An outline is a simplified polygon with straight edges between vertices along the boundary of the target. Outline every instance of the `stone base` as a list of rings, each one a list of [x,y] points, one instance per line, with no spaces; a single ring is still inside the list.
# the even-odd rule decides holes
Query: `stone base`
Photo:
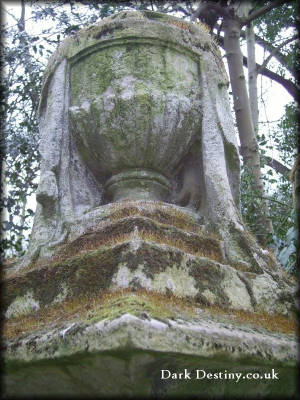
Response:
[[[143,289],[173,295],[182,298],[191,299],[204,305],[213,305],[228,309],[265,312],[292,316],[296,309],[293,294],[296,285],[281,275],[270,255],[261,251],[261,258],[255,253],[258,249],[252,248],[247,241],[244,250],[249,255],[235,263],[231,262],[227,255],[225,239],[212,230],[210,223],[202,223],[190,213],[172,205],[147,201],[141,202],[114,203],[106,208],[102,207],[98,212],[102,213],[97,221],[96,211],[80,225],[86,225],[85,231],[76,231],[75,224],[68,239],[52,257],[37,264],[31,264],[17,271],[8,268],[4,301],[4,306],[7,317],[13,317],[67,300],[80,297],[86,293],[93,295],[105,290],[132,289]],[[245,242],[247,237],[241,237]],[[266,265],[264,270],[261,265]]]
[[[297,360],[296,322],[294,318],[293,291],[295,287],[288,277],[283,277],[273,264],[271,256],[253,245],[244,245],[249,254],[237,263],[231,263],[224,240],[205,219],[176,206],[163,203],[138,201],[116,203],[93,210],[78,226],[73,225],[65,242],[50,259],[45,259],[22,268],[7,268],[3,301],[6,320],[4,325],[7,395],[39,396],[44,395],[94,396],[113,395],[193,395],[217,397],[248,395],[255,397],[265,395],[272,399],[281,393],[294,395],[295,389],[293,374]],[[238,383],[228,380],[213,381],[208,379],[165,380],[160,378],[161,369],[169,369],[176,373],[185,369],[195,375],[195,370],[239,372],[268,372],[273,369],[281,374],[280,386],[276,380],[243,381]],[[84,232],[77,227],[84,226]]]
[[[297,342],[286,335],[272,334],[242,326],[217,322],[204,316],[190,321],[180,319],[174,320],[169,319],[157,320],[144,313],[143,317],[125,314],[111,320],[104,320],[91,324],[78,321],[42,330],[8,343],[6,351],[8,363],[4,382],[7,396],[40,396],[44,395],[92,396],[132,395],[137,396],[195,396],[199,398],[294,398],[297,389],[296,376]],[[255,378],[247,379],[249,373]]]

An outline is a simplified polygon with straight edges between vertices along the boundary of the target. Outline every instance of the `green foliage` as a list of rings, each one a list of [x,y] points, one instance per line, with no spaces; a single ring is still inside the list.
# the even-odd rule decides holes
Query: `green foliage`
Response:
[[[274,248],[282,265],[288,272],[296,272],[296,231],[292,197],[292,186],[287,174],[279,174],[271,168],[267,168],[267,154],[276,154],[276,158],[285,166],[292,167],[298,149],[299,119],[298,106],[292,102],[285,106],[285,113],[277,124],[268,124],[268,135],[261,134],[258,138],[261,157],[261,166],[265,172],[263,177],[271,220],[273,225],[274,235],[269,238],[269,245]],[[274,55],[266,67],[294,83],[299,73],[299,44],[295,39],[295,35],[298,24],[298,1],[292,1],[274,8],[254,21],[256,33],[262,39],[260,43],[263,47],[267,58],[269,54]],[[255,208],[260,206],[257,194],[250,191],[251,174],[243,169],[242,180],[242,209],[245,221],[255,234],[257,213]],[[260,1],[253,2],[256,10],[262,6]],[[260,133],[267,130],[260,129]]]
[[[288,165],[292,166],[294,162],[299,143],[299,113],[298,106],[293,102],[285,105],[285,113],[275,128],[272,133],[272,138],[276,149],[279,153],[282,160]]]
[[[280,7],[275,7],[267,13],[260,17],[255,20],[255,24],[258,28],[260,33],[262,33],[264,38],[270,42],[270,43],[274,43],[278,40],[282,40],[282,31],[288,29],[297,27],[298,3],[297,1],[291,1],[291,2],[284,4]],[[262,5],[260,0],[257,4],[256,8],[258,8]]]
[[[297,249],[299,241],[299,233],[297,228],[294,224],[288,230],[284,240],[280,240],[276,243],[279,250],[278,254],[278,258],[283,267],[290,273],[297,274]]]
[[[24,232],[30,229],[30,222],[33,212],[26,204],[26,200],[37,188],[36,180],[39,168],[38,137],[38,127],[36,115],[42,75],[40,61],[32,57],[30,53],[31,46],[36,42],[38,38],[27,35],[25,31],[5,31],[6,40],[9,44],[3,49],[2,56],[3,66],[7,72],[3,78],[3,89],[2,96],[3,104],[2,113],[5,122],[2,129],[4,146],[3,147],[4,162],[3,169],[3,179],[6,186],[6,192],[2,196],[1,206],[8,212],[8,219],[4,218],[3,229],[9,231],[10,235],[1,241],[3,250],[14,248],[18,254],[22,253],[24,248]]]
[[[259,219],[260,221],[261,212],[265,198],[262,198],[260,192],[254,190],[255,186],[255,181],[254,176],[252,171],[243,164],[242,163],[241,186],[241,209],[244,222],[249,230],[261,241],[260,235],[262,235],[261,229],[258,223]],[[269,245],[270,245],[272,241],[272,237],[269,235],[262,240]]]
[[[295,225],[295,221],[293,217],[293,210],[292,191],[291,184],[287,177],[280,176],[274,179],[273,172],[270,168],[264,176],[265,186],[266,188],[271,181],[271,187],[273,191],[266,191],[266,198],[268,202],[269,215],[272,221],[274,233],[267,238],[268,247],[274,248],[283,267],[290,272],[295,272],[296,268],[296,238],[295,234],[296,230]],[[243,219],[249,229],[257,236],[257,220],[259,217],[259,210],[262,205],[261,199],[258,193],[251,191],[252,186],[251,179],[253,179],[251,172],[243,167],[242,172],[241,199]]]
[[[283,116],[271,131],[269,139],[263,134],[258,138],[261,155],[262,166],[266,172],[263,177],[270,216],[273,226],[274,232],[273,236],[268,238],[268,242],[270,246],[275,248],[278,258],[284,269],[291,273],[296,273],[296,250],[298,241],[297,234],[297,228],[295,224],[296,217],[293,208],[292,186],[288,175],[278,174],[271,168],[267,168],[265,154],[267,150],[277,150],[282,161],[287,165],[293,166],[298,146],[298,134],[299,130],[298,121],[298,109],[294,103],[290,103],[285,106],[285,113]],[[242,184],[241,189],[242,201],[242,212],[244,220],[251,231],[257,235],[256,228],[256,221],[258,217],[258,210],[261,205],[260,201],[259,194],[251,191],[251,184],[252,174],[243,167],[242,172]]]
[[[299,75],[299,43],[294,40],[280,47],[285,42],[296,34],[299,23],[298,14],[299,16],[299,1],[293,0],[279,7],[275,7],[267,13],[255,20],[255,25],[259,36],[265,40],[265,49],[272,52],[277,47],[281,48],[279,52],[274,52],[275,59],[277,56],[281,63],[273,64],[273,69],[280,75],[290,80],[289,72],[293,75],[292,81],[295,81]],[[261,6],[261,2],[258,2],[257,8]]]
[[[279,189],[277,193],[285,202],[288,198],[291,205],[289,214],[285,216],[283,214],[274,216],[278,219],[283,218],[279,225],[280,227],[280,232],[276,232],[274,240],[278,250],[278,257],[280,262],[287,271],[293,273],[297,273],[297,247],[299,242],[297,220],[297,215],[295,215],[295,210],[293,210],[292,199],[292,186],[287,177],[281,177],[279,184]],[[297,106],[293,103],[288,103],[285,108],[285,113],[274,130],[273,133],[273,139],[275,143],[276,149],[280,152],[280,156],[287,164],[292,166],[296,157],[296,153],[299,145],[299,111]],[[281,209],[276,211],[280,213]]]

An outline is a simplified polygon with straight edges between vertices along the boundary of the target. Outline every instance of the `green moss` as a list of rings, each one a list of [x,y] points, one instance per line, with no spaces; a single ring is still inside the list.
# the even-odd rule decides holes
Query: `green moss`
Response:
[[[196,317],[194,306],[188,302],[176,297],[172,295],[166,295],[153,291],[139,290],[135,292],[128,290],[106,291],[99,290],[95,292],[90,291],[74,298],[66,300],[59,304],[55,303],[48,307],[44,307],[32,314],[17,316],[5,322],[4,333],[7,338],[11,338],[29,332],[33,332],[39,330],[44,326],[58,326],[63,321],[81,320],[88,324],[108,319],[110,320],[127,313],[144,318],[153,318],[160,319],[173,318],[190,319]]]
[[[146,10],[148,11],[143,11],[143,13],[148,19],[161,20],[167,20],[167,18],[165,14],[160,13],[152,11],[150,11]]]
[[[124,40],[131,39],[135,37],[140,38],[152,36],[154,42],[158,39],[164,41],[167,46],[171,44],[175,47],[181,48],[181,51],[187,51],[197,57],[197,53],[194,53],[195,47],[205,51],[213,51],[216,57],[216,62],[219,63],[221,59],[219,52],[214,49],[216,47],[207,33],[203,30],[201,25],[189,23],[172,16],[149,11],[142,12],[125,12],[117,14],[103,20],[97,25],[81,30],[73,37],[67,38],[53,55],[48,65],[46,73],[45,86],[43,90],[43,96],[46,95],[48,78],[50,78],[54,70],[61,60],[65,58],[74,60],[80,52],[86,52],[95,49],[99,46],[99,40],[104,39],[106,44],[111,40],[123,38]]]
[[[115,295],[112,292],[112,300],[108,296],[103,303],[92,311],[90,311],[85,321],[89,323],[92,323],[107,319],[111,320],[126,313],[146,318],[164,319],[187,318],[192,318],[196,316],[194,309],[189,303],[183,303],[183,301],[174,297],[169,297],[153,292],[140,291],[138,294],[125,292],[118,295],[118,291]]]
[[[125,42],[121,45],[106,48],[94,53],[80,60],[72,67],[71,76],[72,106],[78,107],[78,111],[71,116],[76,134],[77,146],[81,155],[92,171],[97,175],[99,162],[103,167],[105,175],[113,175],[123,169],[140,167],[164,172],[167,167],[165,158],[169,152],[176,148],[185,147],[187,139],[185,132],[194,132],[200,123],[201,117],[195,107],[185,111],[183,103],[177,100],[181,97],[196,99],[198,86],[197,63],[189,57],[157,43],[153,45],[148,44],[130,43]],[[161,150],[161,135],[170,135],[171,141],[163,154]],[[171,136],[170,131],[175,123],[175,119],[181,119],[176,134]],[[82,107],[83,101],[88,101],[91,106],[88,110]],[[100,147],[104,150],[100,153],[92,150]],[[172,126],[165,126],[170,119]],[[97,116],[102,116],[101,122]]]
[[[175,88],[179,91],[185,90],[187,85],[194,86],[192,81],[190,83],[183,69],[179,68],[175,68],[175,64],[181,63],[183,55],[161,44],[157,43],[150,44],[144,43],[143,44],[128,42],[124,39],[124,43],[100,50],[91,54],[78,62],[72,67],[71,78],[71,83],[72,97],[78,99],[75,105],[79,105],[81,96],[85,93],[84,98],[92,98],[101,95],[115,81],[129,74],[140,82],[146,82],[155,88],[167,92],[171,88]],[[197,80],[197,68],[190,58],[190,66],[187,72]],[[189,58],[184,54],[185,63]],[[115,87],[116,92],[121,88]]]
[[[127,290],[88,292],[83,295],[66,300],[59,304],[53,304],[49,307],[41,308],[33,314],[12,318],[4,323],[4,336],[9,339],[40,330],[58,327],[67,321],[81,321],[90,324],[104,320],[111,320],[127,313],[143,318],[154,318],[166,322],[167,319],[184,319],[195,322],[199,317],[195,307],[201,307],[201,318],[210,318],[219,322],[236,324],[256,328],[261,327],[271,332],[280,332],[288,334],[297,334],[298,330],[297,318],[293,319],[280,315],[272,315],[260,312],[249,312],[241,310],[234,310],[226,309],[225,305],[208,307],[204,304],[191,299],[182,299],[170,294],[165,295],[154,291],[140,290],[133,291],[127,288]]]
[[[164,224],[159,223],[151,219],[143,217],[134,216],[120,219],[106,227],[83,235],[71,243],[66,245],[60,252],[59,256],[64,258],[84,250],[90,250],[104,246],[108,247],[115,243],[133,240],[131,236],[136,228],[138,229],[140,239],[145,241],[168,245],[189,253],[214,259],[222,262],[223,258],[219,240],[211,236],[192,233],[187,233],[174,227]]]
[[[229,175],[231,172],[232,171],[238,171],[239,169],[239,160],[236,147],[232,144],[227,142],[224,142],[225,152],[226,161],[226,165],[229,170]]]

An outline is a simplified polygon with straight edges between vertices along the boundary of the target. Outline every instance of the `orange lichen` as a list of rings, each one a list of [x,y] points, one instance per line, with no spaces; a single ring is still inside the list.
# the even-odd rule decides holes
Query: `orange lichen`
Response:
[[[146,312],[150,316],[158,318],[173,318],[187,314],[190,318],[196,316],[194,307],[187,301],[172,294],[166,295],[162,293],[140,289],[133,291],[130,289],[120,289],[112,291],[107,290],[99,292],[99,294],[90,296],[88,295],[70,299],[59,304],[55,304],[41,309],[30,315],[11,318],[4,323],[4,337],[11,338],[39,330],[46,326],[55,327],[66,321],[71,321],[75,319],[81,319],[88,323],[107,318],[113,318],[128,312],[138,315]]]
[[[270,332],[276,332],[286,334],[299,334],[297,319],[291,319],[281,315],[273,315],[262,312],[252,312],[232,309],[230,310],[215,306],[208,306],[197,303],[191,298],[181,298],[170,293],[166,294],[144,289],[133,290],[129,289],[119,289],[114,291],[110,290],[102,291],[95,295],[87,295],[67,300],[61,303],[42,308],[30,315],[11,318],[4,323],[4,337],[12,338],[42,329],[46,327],[51,329],[59,326],[66,321],[82,321],[88,324],[105,319],[112,319],[126,313],[130,313],[138,316],[147,315],[154,318],[163,319],[170,319],[183,318],[196,322],[199,318],[197,310],[201,309],[201,318],[212,318],[222,322],[226,321],[238,326],[245,325],[254,328],[262,328]]]
[[[142,216],[150,218],[162,224],[171,225],[189,232],[197,233],[197,234],[202,232],[202,227],[194,222],[193,218],[186,213],[176,208],[166,206],[166,204],[153,201],[121,201],[123,202],[113,203],[111,209],[110,220],[116,221],[125,217],[134,216]]]
[[[299,327],[296,319],[288,318],[280,314],[269,314],[265,312],[253,312],[242,310],[225,310],[219,307],[215,306],[210,306],[206,308],[211,312],[212,316],[217,314],[230,319],[237,323],[245,325],[249,325],[253,327],[260,327],[265,329],[271,332],[278,332],[286,334],[295,334],[299,335]]]

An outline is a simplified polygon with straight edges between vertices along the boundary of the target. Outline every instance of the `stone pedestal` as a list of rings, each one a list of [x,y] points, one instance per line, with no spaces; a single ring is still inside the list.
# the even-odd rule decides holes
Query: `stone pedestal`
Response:
[[[222,242],[196,214],[179,207],[151,201],[130,201],[111,204],[95,211],[79,223],[86,231],[80,234],[78,226],[73,225],[73,240],[61,247],[51,261],[28,266],[20,271],[7,268],[5,303],[7,321],[5,325],[7,372],[5,379],[7,393],[11,395],[57,395],[70,396],[153,395],[180,394],[184,396],[196,395],[216,397],[242,395],[244,390],[253,397],[260,395],[271,398],[282,393],[294,395],[296,389],[295,378],[297,359],[296,321],[292,317],[293,311],[291,299],[292,281],[277,282],[268,273],[258,270],[249,272],[245,265],[228,266]],[[232,373],[268,375],[274,369],[286,386],[279,385],[276,379],[256,382],[246,378],[238,384],[232,379],[214,381],[206,378],[196,379],[197,373]],[[191,379],[161,379],[161,370],[170,370],[176,376],[186,370],[191,374]],[[285,298],[281,287],[285,287]]]
[[[18,344],[9,348],[11,359],[7,365],[7,374],[4,382],[7,394],[11,396],[34,397],[50,396],[95,397],[127,396],[158,397],[172,396],[203,398],[207,399],[252,398],[274,399],[297,398],[297,371],[296,362],[297,344],[285,335],[275,335],[259,332],[252,328],[243,326],[237,327],[230,323],[222,324],[208,319],[203,315],[196,321],[162,319],[158,320],[149,317],[145,312],[138,317],[127,314],[117,318],[92,324],[78,321],[35,333],[26,338],[20,339]],[[19,358],[23,360],[22,364],[18,363]]]
[[[24,310],[33,311],[42,307],[49,307],[63,299],[75,299],[86,294],[95,295],[102,291],[110,291],[122,289],[143,289],[176,296],[187,300],[191,300],[207,305],[252,312],[257,311],[279,314],[292,317],[296,311],[296,307],[293,295],[294,285],[292,278],[281,276],[271,255],[257,247],[256,252],[267,265],[267,269],[263,269],[254,257],[249,257],[239,264],[231,264],[224,241],[212,225],[204,221],[196,213],[185,208],[155,201],[136,200],[113,203],[94,210],[70,227],[69,241],[58,248],[55,255],[50,259],[30,264],[18,271],[13,268],[8,273],[5,301],[6,315],[10,317],[22,314]],[[252,239],[245,233],[244,242]]]

